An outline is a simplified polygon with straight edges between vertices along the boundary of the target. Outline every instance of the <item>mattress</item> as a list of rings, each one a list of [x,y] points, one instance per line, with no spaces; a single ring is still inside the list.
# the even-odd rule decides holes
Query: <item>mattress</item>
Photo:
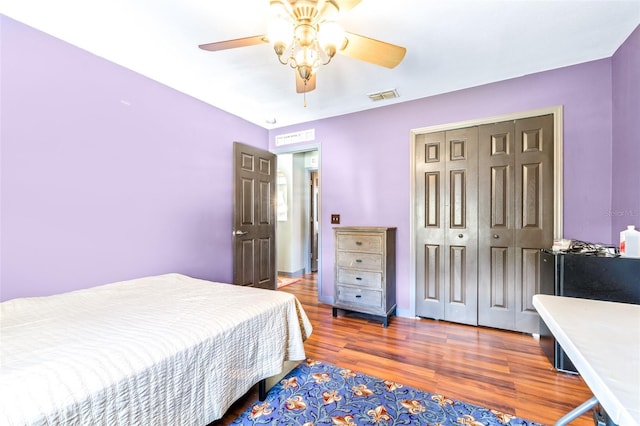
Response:
[[[289,293],[251,288],[199,280],[176,273],[110,284],[53,296],[15,299],[0,304],[0,425],[204,425],[221,417],[233,402],[260,380],[279,373],[284,361],[305,359],[303,342],[313,329],[299,301]]]

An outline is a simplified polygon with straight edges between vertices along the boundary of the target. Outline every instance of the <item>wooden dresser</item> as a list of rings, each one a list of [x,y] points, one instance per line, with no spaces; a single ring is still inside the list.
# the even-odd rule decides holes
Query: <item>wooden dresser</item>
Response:
[[[396,304],[396,290],[395,286],[396,278],[395,261],[396,227],[335,227],[334,231],[335,239],[335,269],[333,314],[336,318],[338,309],[340,309],[383,317],[383,324],[386,328],[390,316],[395,314]]]

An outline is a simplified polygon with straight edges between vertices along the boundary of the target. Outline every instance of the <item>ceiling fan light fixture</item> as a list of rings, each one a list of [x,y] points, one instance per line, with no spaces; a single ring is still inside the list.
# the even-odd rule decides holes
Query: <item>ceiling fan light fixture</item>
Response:
[[[295,68],[303,67],[307,67],[311,69],[317,69],[318,57],[317,52],[311,48],[302,48],[297,51],[292,66]]]
[[[336,54],[342,55],[391,69],[398,65],[403,60],[407,48],[346,31],[336,22],[342,12],[351,10],[363,0],[270,0],[270,18],[268,18],[268,31],[266,35],[258,35],[198,45],[201,49],[212,52],[267,43],[271,44],[280,63],[289,66],[295,70],[297,93],[304,93],[316,89],[316,71],[323,65],[328,65]],[[397,92],[395,96],[378,95],[369,97],[384,99],[397,96]]]
[[[280,50],[279,56],[286,50],[287,46],[291,44],[293,37],[294,30],[292,22],[285,17],[278,15],[269,20],[267,32],[267,38],[271,43],[276,51]]]
[[[297,70],[297,71],[304,82],[310,79],[313,72],[314,71],[312,67],[308,65],[298,65]]]
[[[318,37],[318,42],[320,46],[330,59],[334,56],[337,50],[344,47],[346,42],[345,33],[342,27],[334,21],[329,21],[319,24]]]
[[[345,32],[339,24],[333,20],[322,20],[323,12],[335,16],[339,9],[336,3],[332,0],[315,1],[301,0],[292,3],[282,0],[271,0],[272,16],[269,21],[268,26],[267,38],[271,43],[280,63],[288,65],[296,70],[300,78],[306,83],[320,66],[328,64],[339,50],[344,49],[347,43]]]

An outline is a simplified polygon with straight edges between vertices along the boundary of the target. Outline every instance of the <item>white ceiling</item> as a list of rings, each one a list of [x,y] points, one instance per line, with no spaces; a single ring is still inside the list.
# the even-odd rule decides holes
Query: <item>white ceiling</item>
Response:
[[[209,53],[198,48],[199,44],[262,34],[266,32],[269,0],[1,0],[1,13],[263,127],[269,129],[406,101],[583,62],[610,57],[640,23],[640,0],[501,0],[364,0],[339,20],[347,31],[407,47],[407,53],[402,63],[391,70],[340,55],[318,71],[316,90],[307,94],[307,108],[303,106],[303,96],[296,93],[294,71],[280,64],[268,44]],[[400,98],[372,103],[366,94],[396,88]],[[266,123],[275,118],[276,124]]]

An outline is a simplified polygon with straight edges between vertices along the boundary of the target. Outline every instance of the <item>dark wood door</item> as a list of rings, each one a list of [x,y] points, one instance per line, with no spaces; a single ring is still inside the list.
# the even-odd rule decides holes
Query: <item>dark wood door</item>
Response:
[[[479,252],[478,264],[479,280],[479,325],[538,334],[539,318],[532,304],[533,295],[539,292],[539,263],[540,249],[550,247],[553,242],[553,164],[554,148],[553,115],[547,115],[479,126],[479,223],[478,230]]]
[[[473,325],[477,324],[477,155],[477,127],[418,135],[416,139],[416,165],[417,259],[416,266],[417,294],[417,315]]]
[[[478,229],[479,251],[478,266],[479,288],[479,325],[506,329],[515,329],[515,289],[516,285],[515,264],[515,156],[515,120],[503,122],[481,125],[479,129],[480,154],[479,159],[479,225]]]
[[[416,315],[538,334],[539,318],[532,304],[532,296],[539,292],[539,263],[540,249],[552,246],[554,230],[554,139],[553,114],[483,125],[474,127],[415,135],[415,145]]]
[[[270,152],[236,142],[234,146],[233,227],[233,242],[234,284],[271,289],[275,289],[277,281],[275,243],[276,199],[276,156]]]
[[[415,227],[416,237],[416,315],[436,319],[444,319],[444,293],[445,269],[444,264],[445,248],[444,221],[445,211],[444,204],[445,182],[445,132],[436,132],[425,134],[418,134],[415,139],[415,205],[416,219]]]
[[[446,151],[447,161],[446,165],[445,222],[446,245],[445,262],[445,270],[447,275],[445,298],[445,320],[469,324],[477,325],[477,216],[478,190],[477,184],[478,162],[478,132],[476,127],[446,131]]]
[[[516,187],[515,198],[515,273],[518,278],[515,290],[515,330],[533,333],[539,333],[539,317],[532,303],[533,294],[539,293],[539,279],[540,249],[549,247],[553,244],[554,228],[554,168],[555,140],[553,114],[517,120],[515,130],[515,147],[516,151],[515,172],[515,183]]]

